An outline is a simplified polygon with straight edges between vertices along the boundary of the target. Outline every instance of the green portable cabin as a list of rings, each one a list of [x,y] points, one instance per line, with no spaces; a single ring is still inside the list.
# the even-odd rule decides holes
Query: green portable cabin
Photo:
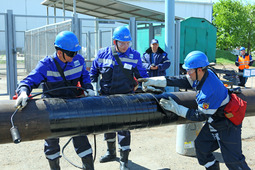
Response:
[[[217,28],[204,18],[199,18],[191,17],[181,21],[180,32],[180,64],[183,64],[186,56],[189,52],[196,50],[202,51],[203,52],[207,55],[209,62],[216,62],[215,53],[216,55],[216,38]]]

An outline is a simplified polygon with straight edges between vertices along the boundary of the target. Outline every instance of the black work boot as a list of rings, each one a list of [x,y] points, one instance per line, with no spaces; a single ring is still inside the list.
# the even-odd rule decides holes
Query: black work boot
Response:
[[[82,158],[80,159],[82,159],[83,169],[86,170],[94,170],[94,162],[91,154],[90,156],[86,156]]]
[[[112,161],[116,159],[116,143],[115,141],[113,142],[107,142],[107,153],[103,156],[100,158],[100,163],[102,163]]]
[[[205,169],[207,170],[220,170],[219,162],[217,160],[213,165],[208,168]]]
[[[60,170],[59,162],[59,158],[57,158],[53,160],[48,159],[48,160],[50,167],[51,170]]]
[[[126,150],[124,151],[120,150],[120,170],[129,170],[128,165],[127,167],[128,163],[128,158],[130,150]]]

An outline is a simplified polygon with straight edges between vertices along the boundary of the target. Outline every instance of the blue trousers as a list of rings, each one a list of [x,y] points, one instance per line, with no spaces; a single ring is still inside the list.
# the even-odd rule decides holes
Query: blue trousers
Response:
[[[118,136],[118,142],[119,146],[122,151],[129,150],[130,150],[130,142],[131,138],[130,131],[119,131],[117,132]],[[109,142],[110,142],[113,141],[111,142],[115,141],[116,135],[116,133],[114,132],[112,133],[105,133],[104,135],[104,139]]]
[[[239,78],[240,84],[238,85],[242,86],[246,86],[245,85],[248,79],[248,77],[243,77],[243,75],[239,75]],[[240,70],[239,68],[239,73],[243,73],[244,70]]]
[[[207,122],[201,130],[198,136],[195,141],[196,154],[198,159],[199,164],[204,166],[209,163],[214,161],[215,157],[213,156],[212,152],[220,148],[222,155],[222,156],[227,167],[231,170],[250,170],[245,160],[245,156],[242,154],[241,133],[241,125],[237,126],[231,123],[231,127],[227,128],[224,128],[220,130],[215,133],[210,132],[209,126]]]
[[[78,155],[78,156],[82,158],[88,156],[92,156],[92,151],[91,146],[88,140],[87,136],[75,136],[77,137],[73,137],[73,143],[75,150]],[[54,138],[50,139],[46,139],[45,141],[44,148],[44,152],[45,154],[47,159],[53,160],[59,157],[60,157],[60,151],[59,138]]]

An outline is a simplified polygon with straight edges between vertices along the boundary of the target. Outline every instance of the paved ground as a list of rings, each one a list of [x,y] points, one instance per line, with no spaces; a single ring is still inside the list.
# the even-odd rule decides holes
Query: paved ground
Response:
[[[170,126],[165,126],[152,128],[131,130],[132,137],[129,167],[133,170],[146,170],[150,169],[155,170],[165,170],[169,169],[174,170],[192,170],[194,169],[199,170],[205,169],[199,165],[196,158],[181,155],[176,152],[176,132],[177,126],[174,125]],[[39,141],[23,142],[19,144],[2,144],[0,147],[0,170],[10,170],[14,169],[19,170],[44,169],[49,169],[48,164],[43,152],[43,148],[44,140],[37,140]],[[254,125],[255,117],[248,117],[244,119],[242,135],[243,152],[246,157],[246,160],[251,169],[255,169],[255,159],[254,155],[255,149],[255,123]],[[103,164],[99,163],[99,159],[106,151],[106,144],[103,140],[103,135],[97,135],[97,147],[95,165],[95,170],[115,170],[119,169],[119,164],[117,160],[112,162]],[[68,158],[78,164],[80,164],[80,160],[74,150],[72,144],[70,144],[66,149],[65,153]],[[63,170],[71,170],[76,169],[61,157],[61,166]],[[227,169],[223,162],[219,151],[216,151],[215,154],[221,163],[220,165],[222,170],[227,170]],[[61,147],[65,144],[69,138],[67,137],[61,139]],[[93,136],[89,134],[89,139],[94,149]],[[0,96],[0,100],[8,100],[8,96]],[[4,77],[0,77],[0,89],[2,85]]]
[[[200,170],[205,169],[199,165],[196,158],[181,155],[176,152],[176,130],[177,126],[173,125],[171,126],[133,130],[131,131],[132,139],[129,166],[131,170],[165,170],[169,169],[174,170],[194,170],[192,169]],[[49,169],[48,165],[43,152],[43,148],[44,140],[37,140],[39,141],[26,142],[22,142],[19,144],[3,144],[0,148],[0,164],[1,170],[14,170],[12,169],[20,170],[43,169]],[[255,159],[254,155],[255,147],[255,134],[254,130],[255,126],[254,121],[255,121],[255,117],[244,118],[242,139],[243,145],[243,152],[251,169],[255,169]],[[120,164],[116,161],[102,164],[99,161],[100,156],[104,154],[106,150],[106,144],[103,140],[103,135],[97,135],[97,150],[95,164],[95,170],[118,170]],[[70,143],[65,152],[66,156],[79,165],[80,160],[76,154],[71,143]],[[76,169],[69,164],[64,158],[61,158],[61,166],[63,170],[71,170]],[[62,147],[69,138],[61,138],[61,145]],[[89,134],[89,140],[94,148],[93,136]],[[218,159],[222,162],[219,150],[215,153]],[[226,166],[222,163],[220,165],[222,170],[227,170]]]

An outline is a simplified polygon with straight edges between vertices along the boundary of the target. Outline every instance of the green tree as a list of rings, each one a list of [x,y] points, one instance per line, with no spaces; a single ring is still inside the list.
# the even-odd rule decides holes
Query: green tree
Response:
[[[248,52],[250,52],[250,48],[254,48],[254,44],[255,37],[254,33],[255,27],[254,20],[255,22],[255,5],[247,4],[246,6],[241,0],[221,0],[213,5],[213,23],[217,28],[217,48],[224,50],[230,50],[242,46],[248,48]]]
[[[255,5],[250,5],[250,4],[246,6],[247,12],[248,10],[247,17],[248,15],[247,20],[247,28],[246,26],[247,30],[246,29],[247,33],[247,36],[241,38],[244,40],[243,44],[245,44],[248,49],[248,51],[249,53],[251,49],[252,50],[255,46]]]

